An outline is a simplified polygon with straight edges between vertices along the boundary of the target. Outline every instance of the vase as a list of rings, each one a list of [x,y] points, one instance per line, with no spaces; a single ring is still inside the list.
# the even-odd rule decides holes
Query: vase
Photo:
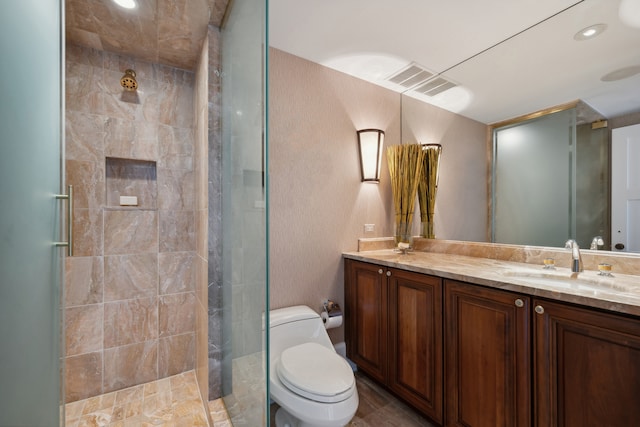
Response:
[[[421,224],[421,236],[427,238],[431,239],[435,239],[434,228],[433,215],[429,215],[431,216],[426,221],[422,221]]]
[[[400,243],[406,243],[411,246],[412,242],[412,238],[411,234],[412,224],[411,222],[402,222],[396,224],[395,236],[395,240],[396,246]]]

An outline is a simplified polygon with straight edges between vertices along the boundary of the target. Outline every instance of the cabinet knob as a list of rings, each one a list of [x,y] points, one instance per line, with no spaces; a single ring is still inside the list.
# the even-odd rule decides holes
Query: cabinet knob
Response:
[[[515,303],[516,307],[523,307],[524,305],[524,303],[522,299],[519,298],[515,300]]]
[[[383,272],[383,269],[379,269],[378,272],[380,274],[384,273]]]
[[[391,275],[391,271],[387,271],[386,274],[389,278]]]
[[[534,308],[535,312],[539,314],[543,314],[544,312],[544,308],[542,306],[538,305]]]

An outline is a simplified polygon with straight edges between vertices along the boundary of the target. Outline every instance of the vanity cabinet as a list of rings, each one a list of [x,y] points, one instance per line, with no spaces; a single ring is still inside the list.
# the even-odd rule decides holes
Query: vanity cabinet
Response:
[[[444,317],[445,321],[445,358],[446,426],[502,427],[531,426],[531,374],[530,299],[526,296],[445,279]]]
[[[562,427],[609,426],[615,427],[640,426],[640,323],[639,319],[547,301],[534,300],[535,394],[535,421],[537,427],[557,426]]]
[[[359,369],[381,382],[399,396],[436,422],[441,423],[443,419],[442,300],[442,280],[436,277],[346,259],[345,263],[346,337],[348,357],[356,363]]]
[[[346,259],[345,264],[345,310],[347,354],[362,370],[439,424],[447,426],[484,427],[617,427],[640,426],[640,318],[448,279]]]
[[[397,394],[435,421],[442,422],[443,390],[442,281],[436,277],[394,269],[388,278],[389,290],[389,387]]]
[[[386,383],[388,368],[387,363],[388,359],[387,352],[389,347],[388,342],[388,287],[386,274],[388,270],[381,266],[349,260],[345,260],[345,335],[345,339],[347,347],[347,356],[358,365],[358,368],[377,380]]]

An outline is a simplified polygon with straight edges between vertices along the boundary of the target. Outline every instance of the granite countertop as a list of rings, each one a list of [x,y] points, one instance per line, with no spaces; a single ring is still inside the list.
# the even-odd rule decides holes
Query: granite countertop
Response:
[[[540,265],[452,254],[424,252],[415,251],[403,254],[392,249],[360,252],[346,252],[342,255],[347,258],[386,266],[475,284],[540,297],[633,315],[640,316],[640,276],[613,273],[613,277],[600,276],[597,271],[585,271],[577,274],[571,273],[570,269],[557,267],[553,270],[546,270]]]

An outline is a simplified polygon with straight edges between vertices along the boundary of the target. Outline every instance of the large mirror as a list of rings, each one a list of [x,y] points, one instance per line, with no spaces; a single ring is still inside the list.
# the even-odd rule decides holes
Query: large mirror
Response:
[[[640,0],[499,0],[442,2],[438,0],[351,0],[347,2],[306,0],[272,0],[270,4],[270,46],[399,92],[401,99],[401,142],[440,143],[443,136],[455,141],[459,134],[474,132],[474,151],[466,150],[458,137],[455,147],[443,144],[443,164],[436,208],[436,237],[445,239],[487,241],[491,240],[489,226],[490,210],[481,213],[483,201],[491,202],[491,143],[484,133],[491,124],[580,100],[608,119],[608,133],[613,128],[640,122]],[[425,121],[423,112],[434,105],[468,119],[478,126],[433,113]],[[455,174],[455,188],[445,189],[446,181]],[[473,193],[473,214],[468,213],[469,193]],[[438,203],[447,212],[438,219]],[[465,187],[473,173],[473,190]],[[480,189],[485,180],[488,187]]]
[[[640,29],[623,22],[620,15],[623,2],[616,0],[585,0],[500,43],[446,71],[445,76],[455,83],[463,82],[473,88],[466,93],[464,85],[431,98],[410,90],[402,93],[404,117],[412,117],[409,110],[416,102],[408,102],[408,98],[418,99],[498,127],[506,123],[508,128],[518,121],[539,122],[539,116],[551,113],[557,105],[563,108],[574,100],[595,110],[605,121],[598,131],[608,142],[613,128],[640,123]],[[487,239],[498,242],[550,246],[561,245],[567,237],[581,238],[583,247],[589,248],[592,236],[603,235],[605,242],[598,249],[611,249],[611,241],[609,237],[610,195],[607,189],[592,183],[586,192],[567,192],[567,198],[555,202],[546,215],[534,215],[535,219],[507,225],[502,230],[517,231],[517,236],[497,231],[503,218],[491,214],[496,206],[489,206],[490,228]],[[531,176],[529,188],[516,188],[515,192],[525,196],[526,204],[537,207],[542,200],[535,199],[538,188],[550,188],[544,179],[550,176],[545,168],[555,161],[555,171],[566,178],[571,176],[571,158],[565,148],[564,161],[558,156],[539,163],[540,173]],[[495,204],[495,185],[491,185],[500,160],[495,157],[495,143],[489,131],[488,148],[491,152],[488,160],[490,204]],[[600,212],[600,227],[591,227],[585,232],[576,231],[576,222],[580,224],[580,215],[592,215],[596,209]],[[592,164],[603,163],[605,174],[598,182],[609,185],[609,150],[602,150],[601,157],[591,157]],[[522,147],[517,156],[534,161],[533,152],[540,151],[528,145]],[[603,31],[591,40],[574,30],[593,26],[594,31]],[[554,208],[562,209],[564,217],[567,205],[573,216],[559,223]],[[549,145],[548,139],[540,139],[540,146]],[[403,130],[413,126],[403,120]],[[558,227],[568,231],[558,234]],[[516,215],[520,219],[528,217]]]
[[[577,100],[582,100],[606,117],[611,118],[638,111],[640,106],[640,27],[631,26],[620,19],[621,6],[626,2],[640,3],[636,0],[584,0],[502,41],[482,52],[465,60],[443,72],[442,76],[459,86],[433,96],[424,96],[414,89],[403,93],[487,124],[499,122]],[[585,37],[582,32],[594,31],[590,39]]]

